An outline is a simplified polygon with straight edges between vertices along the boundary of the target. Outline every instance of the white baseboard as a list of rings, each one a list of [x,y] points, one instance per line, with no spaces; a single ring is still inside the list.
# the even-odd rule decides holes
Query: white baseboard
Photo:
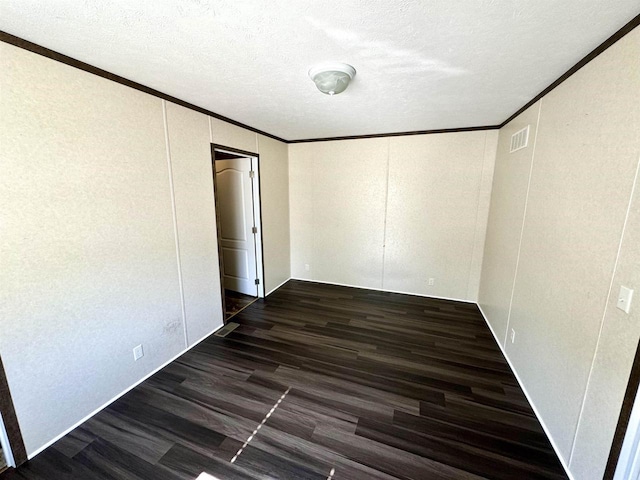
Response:
[[[477,305],[484,319],[503,355],[509,365],[511,370],[516,378],[521,389],[524,393],[529,403],[544,431],[566,473],[570,480],[575,480],[566,461],[560,451],[552,436],[550,431],[539,412],[531,396],[528,392],[524,384],[506,352],[482,308],[478,302]]]
[[[285,284],[290,280],[293,278],[289,277],[283,282],[274,288],[272,289],[267,293],[266,293],[265,297],[269,295],[281,287]]]
[[[339,283],[305,279],[291,277],[267,293],[267,295],[271,294],[290,280],[294,280],[340,286],[372,290],[377,291],[410,295],[422,297],[457,301],[467,303],[472,303],[477,305],[485,321],[502,353],[510,367],[544,431],[570,480],[575,480],[566,462],[539,412],[519,375],[498,338],[493,328],[479,303],[469,300],[435,296],[367,287]],[[210,332],[198,340],[192,345],[179,353],[118,394],[51,440],[28,455],[28,459],[30,460],[63,437],[89,419],[101,411],[116,400],[146,380],[191,349],[213,334],[217,329]]]
[[[189,347],[183,350],[167,361],[121,392],[116,395],[98,408],[46,443],[32,452],[28,454],[28,459],[30,460],[63,437],[98,413],[119,398],[149,378],[201,342],[218,330],[215,329],[204,336]],[[274,292],[288,282],[292,278],[288,278],[276,287],[269,291],[266,295],[267,296]]]
[[[49,441],[26,456],[30,460],[82,424],[101,411],[112,403],[149,378],[175,360],[191,349],[214,333],[218,328],[215,329],[198,340],[189,347],[183,350],[167,361],[121,392],[109,400],[101,406]]]
[[[436,296],[399,291],[389,290],[339,283],[298,278],[292,277],[291,280],[296,280],[308,282],[357,288],[385,292],[402,294],[430,298],[459,301],[459,302],[470,303],[477,305],[485,321],[510,368],[516,378],[521,389],[524,393],[529,403],[552,446],[558,458],[570,480],[575,480],[566,462],[552,436],[549,429],[540,414],[518,373],[507,354],[488,319],[479,303],[470,300]]]
[[[476,304],[476,302],[471,300],[456,298],[439,296],[394,290],[384,289],[365,286],[356,285],[325,281],[292,277],[289,280],[296,280],[314,283],[318,283],[330,285],[340,286],[363,289],[376,291],[390,293],[395,293],[414,296],[444,300],[448,300],[472,304]]]

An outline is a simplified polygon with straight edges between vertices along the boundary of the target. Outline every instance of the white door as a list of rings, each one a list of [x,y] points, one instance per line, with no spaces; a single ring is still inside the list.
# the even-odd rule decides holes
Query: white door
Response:
[[[215,161],[218,204],[220,220],[221,247],[223,260],[223,266],[224,288],[249,295],[257,296],[257,280],[255,237],[253,230],[254,224],[251,170],[251,158],[239,158],[238,159],[220,160]]]

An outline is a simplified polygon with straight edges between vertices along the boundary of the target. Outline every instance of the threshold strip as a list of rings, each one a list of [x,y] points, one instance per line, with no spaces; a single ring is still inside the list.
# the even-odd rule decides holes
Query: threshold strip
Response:
[[[256,297],[256,298],[246,305],[232,314],[228,317],[225,318],[225,320],[229,320],[237,315],[250,306],[254,303],[260,298],[258,297]],[[226,316],[227,312],[225,312],[225,314]]]

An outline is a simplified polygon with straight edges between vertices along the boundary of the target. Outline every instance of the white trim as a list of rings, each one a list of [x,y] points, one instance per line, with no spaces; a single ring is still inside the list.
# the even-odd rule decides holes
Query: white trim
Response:
[[[167,361],[118,394],[113,397],[98,408],[46,443],[32,452],[28,454],[28,459],[30,460],[82,424],[137,386],[174,361],[188,351],[207,338],[224,325],[220,325],[213,330]]]
[[[553,448],[569,479],[570,480],[575,480],[567,464],[543,419],[535,405],[532,398],[525,387],[523,382],[520,377],[502,345],[501,345],[495,332],[488,320],[480,304],[474,301],[445,297],[390,290],[344,284],[340,283],[298,278],[292,277],[291,280],[296,280],[317,283],[358,288],[384,292],[393,293],[397,293],[422,297],[447,300],[451,300],[466,303],[476,304],[478,308],[510,368],[517,380],[520,387],[523,392],[542,427]]]
[[[258,298],[265,298],[265,293],[263,259],[262,247],[263,243],[261,217],[260,167],[258,157],[250,156],[251,168],[255,173],[252,182],[252,190],[253,208],[254,224],[257,228],[257,232],[255,239],[256,275],[259,281],[257,294]]]
[[[259,154],[242,154],[231,150],[227,150],[222,147],[219,148],[214,145],[214,151],[236,155],[250,160],[251,169],[254,173],[251,183],[252,193],[252,208],[254,225],[257,229],[257,233],[254,239],[254,251],[256,263],[256,276],[259,281],[257,288],[257,298],[265,298],[265,279],[263,259],[263,238],[261,218],[260,168]],[[215,155],[213,161],[213,167],[215,170]]]
[[[1,412],[0,413],[0,444],[2,448],[2,452],[1,453],[4,457],[7,466],[12,467],[16,467],[15,461],[12,452],[9,440],[4,424]]]
[[[482,167],[477,198],[477,206],[472,255],[469,267],[469,271],[467,285],[467,298],[473,298],[477,301],[479,299],[482,270],[484,259],[484,252],[489,222],[489,216],[491,204],[491,195],[493,188],[499,131],[492,132],[486,131],[485,136]],[[489,155],[487,151],[490,133],[492,135],[491,146],[492,151]],[[478,235],[480,229],[482,234]]]
[[[162,106],[167,162],[173,222],[177,264],[179,288],[181,303],[181,309],[185,347],[188,347],[188,338],[186,312],[182,274],[179,235],[178,230],[177,213],[173,180],[173,176],[170,145],[166,101],[162,99]]]
[[[422,297],[457,301],[465,303],[476,304],[483,317],[503,355],[510,367],[537,418],[541,425],[570,480],[575,480],[568,467],[548,428],[543,420],[510,359],[500,343],[494,330],[487,318],[479,303],[473,301],[411,293],[352,285],[339,283],[305,279],[291,277],[277,287],[270,291],[269,294],[276,290],[290,280],[294,280],[363,289],[392,293],[398,293]],[[203,341],[220,328],[217,328],[198,340],[192,345],[179,353],[121,392],[54,438],[28,455],[28,459],[30,460],[73,430],[82,424],[137,386],[171,363],[188,351]]]
[[[482,256],[479,252],[479,247],[477,244],[480,211],[481,195],[484,185],[484,178],[486,162],[487,134],[485,131],[485,136],[483,150],[483,159],[476,197],[476,214],[475,221],[472,253],[469,265],[467,285],[467,296],[469,296],[470,292],[473,274],[474,260],[479,254]],[[479,296],[479,288],[480,280],[478,277],[478,288],[475,295],[476,300]],[[480,265],[479,273],[481,277],[482,265]],[[487,227],[488,225],[488,217],[487,219]],[[486,237],[486,231],[485,233],[485,239]]]
[[[390,136],[387,140],[387,147],[386,170],[386,178],[384,207],[383,226],[383,235],[381,277],[381,285],[384,289],[385,270],[386,250],[387,229],[388,209],[389,190],[390,168],[390,157],[391,141]]]
[[[296,280],[308,282],[355,288],[377,291],[389,293],[394,293],[435,299],[455,301],[465,303],[476,304],[476,302],[471,300],[447,297],[423,294],[411,292],[400,291],[364,286],[317,280],[291,277],[291,280]]]
[[[611,295],[615,280],[628,222],[632,207],[640,170],[640,158],[639,158],[631,191],[624,221],[621,233],[613,269],[604,307],[596,344],[593,355],[583,397],[577,424],[573,438],[572,447],[569,462],[571,464],[575,450],[576,444],[582,421],[587,398],[594,370],[606,319]]]
[[[531,158],[531,163],[529,171],[528,180],[523,211],[522,223],[519,237],[517,254],[510,299],[507,320],[507,325],[503,344],[498,343],[506,347],[510,324],[514,297],[520,260],[522,243],[525,228],[531,184],[533,173],[537,140],[540,123],[542,105],[542,101],[540,99],[536,125],[536,129],[535,136],[533,140],[533,144]]]
[[[491,332],[503,355],[509,365],[511,370],[516,378],[521,389],[525,395],[529,403],[544,431],[565,471],[570,480],[575,480],[575,479],[570,471],[567,463],[562,455],[560,450],[553,438],[550,431],[535,405],[532,398],[525,387],[524,384],[502,345],[501,345],[497,335],[482,309],[481,305],[477,303],[478,308]]]
[[[265,297],[277,290],[293,278],[290,277],[288,278],[280,284],[266,293]]]

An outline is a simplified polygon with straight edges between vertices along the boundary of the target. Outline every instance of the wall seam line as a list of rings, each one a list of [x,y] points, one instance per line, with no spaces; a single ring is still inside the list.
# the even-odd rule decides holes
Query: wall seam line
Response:
[[[507,341],[512,313],[512,309],[516,283],[520,260],[522,242],[526,220],[526,214],[527,214],[531,183],[534,165],[537,142],[542,106],[542,101],[540,101],[538,114],[536,122],[536,133],[533,142],[531,162],[527,187],[521,228],[515,267],[511,294],[508,311],[507,323],[504,340],[504,348],[506,352]]]
[[[606,315],[609,304],[621,252],[624,238],[638,181],[640,169],[640,156],[639,156],[625,216],[613,268],[609,287],[606,298],[598,335],[585,388],[574,436],[573,437],[571,450],[569,458],[569,467],[571,465],[575,451],[576,441],[582,420],[588,392],[592,377],[598,350],[603,332]]]
[[[382,257],[381,280],[381,288],[384,289],[385,275],[386,244],[387,229],[388,207],[389,188],[390,166],[390,144],[391,140],[388,137],[387,142],[386,180],[385,195],[384,212],[383,219],[383,234]]]
[[[258,175],[257,179],[260,209],[258,213],[258,218],[260,222],[260,241],[261,245],[260,248],[262,268],[262,290],[263,298],[265,298],[267,290],[266,279],[266,264],[264,254],[264,228],[262,210],[262,191],[260,181],[261,174],[260,173],[260,167],[264,165],[257,159],[257,169]],[[259,135],[256,133],[256,153],[260,159],[260,142]],[[256,267],[258,278],[260,269],[258,265]],[[256,252],[258,248],[258,240],[256,237]],[[256,216],[254,210],[254,224],[256,224]],[[256,262],[259,259],[256,253]],[[260,285],[258,288],[258,294],[260,290]],[[253,159],[252,161],[252,170],[253,168]]]
[[[291,187],[292,183],[291,178],[291,151],[290,146],[291,145],[287,144],[287,179],[289,216],[289,277],[291,278],[293,270],[293,237],[291,216],[292,196],[292,191]]]
[[[184,292],[180,254],[178,226],[177,219],[177,211],[176,207],[171,156],[168,126],[168,121],[166,105],[166,101],[162,99],[162,107],[165,136],[165,142],[170,191],[171,197],[173,223],[174,227],[174,236],[176,251],[176,256],[178,271],[178,278],[180,294],[185,348],[188,348],[188,338]]]
[[[291,209],[290,184],[291,186],[289,167],[290,169],[289,158],[289,145],[285,143],[286,153],[286,159],[287,195],[287,226],[289,234],[288,235],[289,244],[288,245],[288,271],[287,278],[290,279],[291,277],[291,262],[292,264],[291,255]]]
[[[311,210],[310,214],[311,218],[311,238],[312,238],[310,251],[311,261],[310,269],[308,277],[311,280],[317,281],[317,269],[316,260],[318,256],[317,251],[318,237],[316,233],[316,213],[317,209],[315,200],[317,192],[317,186],[318,182],[312,182],[311,187],[311,195],[310,200],[311,206]],[[318,166],[317,155],[312,152],[310,155],[311,159],[311,166],[313,178],[318,178],[318,174],[317,170]]]
[[[467,298],[471,298],[470,292],[471,284],[472,272],[474,264],[474,259],[477,254],[477,248],[476,243],[478,235],[480,208],[480,201],[485,175],[485,166],[487,151],[487,139],[488,135],[486,131],[485,134],[482,162],[478,187],[476,199],[476,212],[472,250],[468,271],[467,286],[467,292],[466,294]]]

